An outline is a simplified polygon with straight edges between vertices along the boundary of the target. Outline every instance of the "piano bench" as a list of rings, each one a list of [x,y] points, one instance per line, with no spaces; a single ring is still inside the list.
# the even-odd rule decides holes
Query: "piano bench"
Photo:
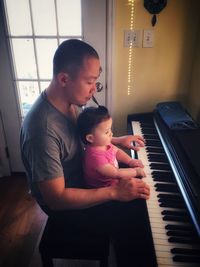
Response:
[[[65,229],[63,232],[59,226],[49,217],[42,235],[39,246],[39,250],[42,262],[43,267],[53,267],[53,259],[73,259],[92,260],[96,260],[100,261],[100,267],[108,267],[109,245],[109,238],[105,236],[100,236],[88,235],[87,233],[79,232],[73,232],[73,229]]]

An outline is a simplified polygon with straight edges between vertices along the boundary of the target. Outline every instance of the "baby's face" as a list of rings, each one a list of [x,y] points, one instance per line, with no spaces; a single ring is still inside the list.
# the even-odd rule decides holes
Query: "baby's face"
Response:
[[[100,123],[99,124],[94,130],[92,134],[93,136],[93,142],[92,144],[96,146],[105,146],[111,143],[112,137],[113,136],[112,129],[112,120],[110,117],[109,119]]]

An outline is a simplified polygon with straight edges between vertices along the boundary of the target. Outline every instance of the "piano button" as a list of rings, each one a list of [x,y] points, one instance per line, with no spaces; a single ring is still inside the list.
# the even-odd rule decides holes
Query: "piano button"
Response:
[[[200,255],[200,249],[195,249],[179,248],[173,248],[172,250],[171,248],[171,253],[176,254],[192,255]]]
[[[174,230],[189,231],[193,231],[193,229],[192,225],[176,225],[172,224],[174,225],[170,224],[167,224],[165,227],[166,230]]]
[[[200,256],[196,256],[192,255],[192,256],[181,255],[177,255],[173,257],[173,260],[177,262],[185,262],[196,263],[200,263]]]

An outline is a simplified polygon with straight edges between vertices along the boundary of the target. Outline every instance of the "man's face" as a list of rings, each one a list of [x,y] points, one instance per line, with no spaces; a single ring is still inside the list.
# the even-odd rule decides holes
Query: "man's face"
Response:
[[[100,63],[99,59],[92,57],[88,57],[90,58],[85,58],[82,68],[74,79],[69,79],[68,84],[67,97],[69,101],[71,104],[75,104],[79,106],[81,106],[85,105],[96,91],[96,82],[99,77],[101,70]]]

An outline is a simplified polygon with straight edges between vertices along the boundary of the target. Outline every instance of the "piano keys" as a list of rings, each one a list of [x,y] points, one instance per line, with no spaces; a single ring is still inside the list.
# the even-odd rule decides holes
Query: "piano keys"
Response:
[[[128,117],[128,121],[129,133],[143,136],[145,140],[145,147],[140,149],[138,152],[131,150],[131,154],[133,158],[141,159],[145,167],[145,171],[146,175],[145,180],[150,186],[151,190],[150,200],[146,201],[146,206],[149,218],[152,240],[156,256],[157,266],[160,267],[195,267],[200,266],[200,237],[198,216],[194,216],[192,213],[194,209],[193,207],[188,207],[191,201],[185,198],[189,196],[180,190],[180,184],[184,182],[176,180],[180,178],[174,172],[175,168],[172,164],[168,151],[166,154],[166,145],[159,133],[158,126],[155,121],[154,114],[152,113],[146,113],[148,114],[130,115]],[[195,222],[193,220],[197,218]]]

